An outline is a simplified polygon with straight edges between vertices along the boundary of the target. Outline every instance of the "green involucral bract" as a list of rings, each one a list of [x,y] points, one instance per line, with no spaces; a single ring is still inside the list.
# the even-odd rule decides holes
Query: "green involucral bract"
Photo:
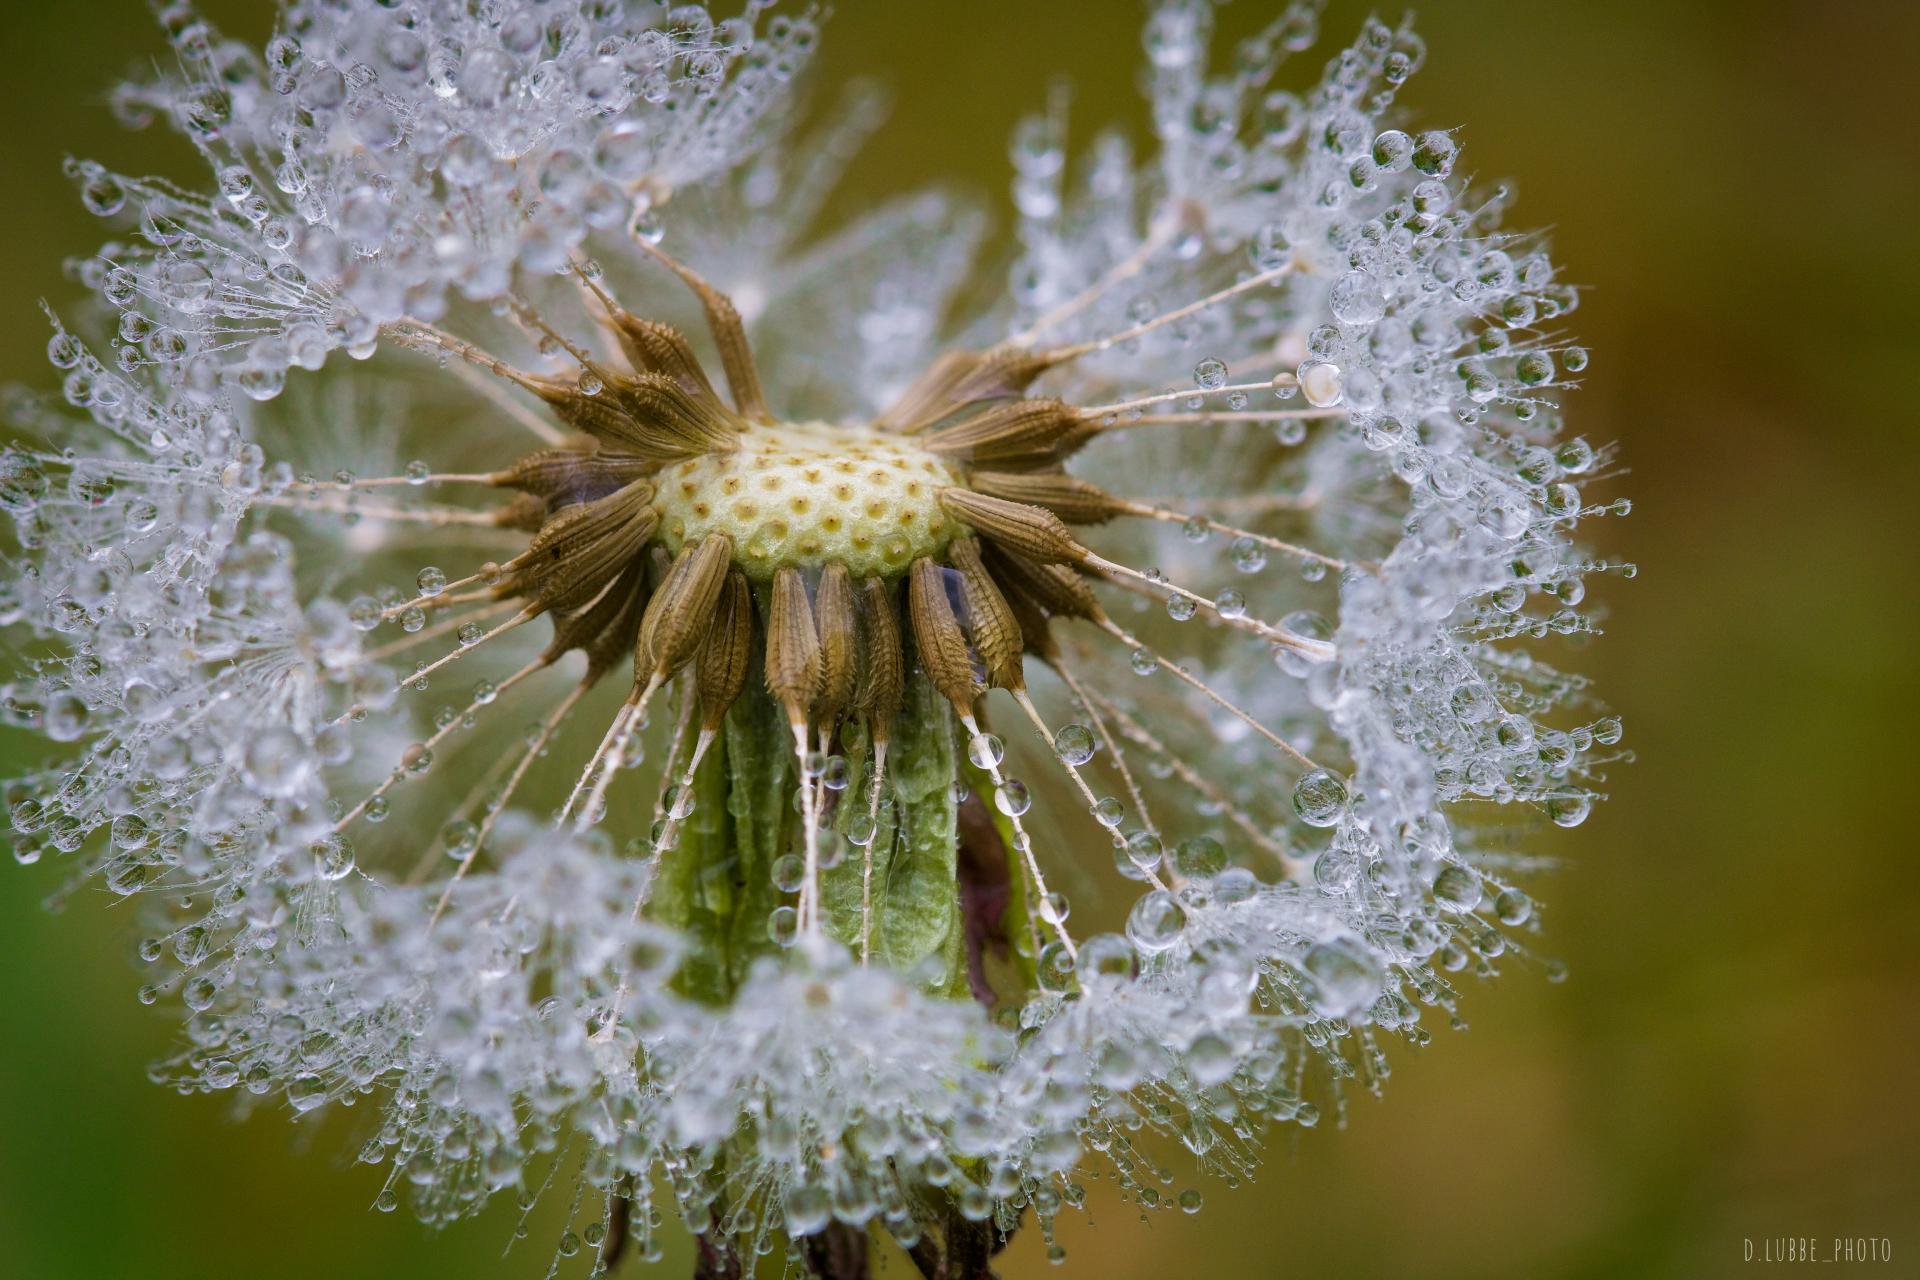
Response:
[[[916,673],[908,679],[905,701],[888,753],[888,801],[882,805],[873,845],[871,946],[873,960],[922,979],[930,990],[966,994],[958,882],[956,780],[953,719],[949,704],[923,675]],[[828,930],[858,953],[865,851],[856,848],[822,878],[822,901]],[[856,788],[842,793],[837,825],[843,830],[867,802]],[[862,778],[870,747],[863,739],[849,756],[852,777]]]
[[[761,687],[750,686],[728,712],[724,729],[694,777],[695,804],[673,849],[661,859],[652,898],[654,919],[684,931],[687,950],[676,984],[685,995],[722,1005],[744,978],[754,958],[778,950],[769,931],[770,916],[786,899],[773,881],[773,864],[782,854],[801,847],[800,816],[792,799],[797,785],[791,737],[783,712]],[[915,674],[889,752],[887,791],[873,843],[871,943],[874,961],[917,976],[929,990],[966,994],[957,861],[956,761],[951,710],[928,680]],[[865,851],[856,846],[822,877],[822,908],[829,933],[854,950],[859,948]],[[859,786],[840,793],[835,826],[840,833],[866,811],[867,797]],[[871,745],[855,732],[843,744],[853,779],[864,779]]]

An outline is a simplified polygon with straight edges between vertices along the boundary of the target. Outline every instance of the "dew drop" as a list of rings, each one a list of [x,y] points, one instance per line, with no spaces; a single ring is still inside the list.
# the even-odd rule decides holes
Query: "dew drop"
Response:
[[[995,805],[1002,813],[1015,817],[1025,814],[1031,806],[1031,796],[1025,784],[1016,779],[1008,778],[995,789]]]
[[[1315,769],[1300,779],[1293,790],[1292,805],[1297,815],[1311,827],[1330,827],[1336,825],[1344,813],[1348,797],[1347,790],[1339,778],[1326,769]]]
[[[787,947],[793,945],[798,935],[798,912],[793,906],[782,905],[771,912],[768,918],[768,936],[778,946]]]
[[[1147,955],[1163,953],[1177,945],[1187,924],[1186,913],[1172,893],[1162,890],[1155,890],[1146,894],[1135,903],[1126,923],[1126,932],[1137,951]]]
[[[1299,367],[1297,375],[1299,385],[1307,402],[1315,408],[1326,408],[1338,404],[1342,395],[1342,376],[1339,366],[1329,361],[1313,359],[1303,362]]]
[[[1053,743],[1056,753],[1068,764],[1076,767],[1087,763],[1095,755],[1096,741],[1094,733],[1086,726],[1075,723],[1064,726],[1055,734]]]
[[[998,736],[990,733],[979,733],[971,737],[968,746],[969,758],[976,767],[985,770],[991,770],[997,768],[1005,756],[1004,744]]]

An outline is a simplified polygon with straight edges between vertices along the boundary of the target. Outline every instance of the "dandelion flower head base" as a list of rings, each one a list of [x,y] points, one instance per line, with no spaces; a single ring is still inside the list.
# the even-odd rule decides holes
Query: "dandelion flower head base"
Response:
[[[752,580],[767,581],[782,566],[817,568],[839,562],[855,577],[900,577],[918,556],[941,556],[957,527],[934,498],[938,490],[961,482],[951,463],[898,436],[818,422],[746,427],[733,450],[675,464],[658,479],[662,542],[670,552],[717,531],[738,547],[737,561]]]
[[[1535,962],[1525,826],[1487,815],[1585,819],[1622,733],[1549,648],[1588,633],[1586,580],[1617,569],[1573,544],[1611,455],[1563,432],[1561,399],[1588,359],[1557,328],[1578,301],[1537,239],[1501,229],[1507,197],[1458,182],[1453,134],[1401,130],[1397,94],[1425,55],[1412,29],[1369,22],[1318,76],[1284,88],[1319,12],[1298,4],[1229,55],[1210,55],[1211,7],[1195,0],[1155,4],[1144,37],[1157,150],[1143,160],[1107,142],[1070,157],[1058,102],[1014,139],[1015,252],[1000,302],[970,284],[983,219],[934,193],[875,208],[824,238],[805,233],[874,111],[858,93],[815,134],[795,126],[790,94],[818,34],[812,19],[605,3],[396,6],[289,3],[266,50],[248,50],[177,5],[166,12],[179,70],[115,95],[123,115],[180,127],[214,166],[208,194],[76,164],[83,200],[118,236],[81,274],[118,316],[107,355],[55,320],[62,403],[29,404],[0,481],[18,536],[0,617],[34,640],[0,707],[66,752],[8,788],[18,859],[54,854],[150,906],[147,1001],[178,995],[191,1033],[167,1071],[190,1089],[284,1098],[297,1113],[378,1093],[390,1106],[362,1157],[433,1221],[572,1179],[565,1258],[658,1251],[667,1204],[723,1268],[783,1246],[794,1269],[831,1275],[844,1235],[882,1227],[929,1275],[971,1265],[1031,1213],[1041,1232],[1104,1178],[1144,1207],[1199,1208],[1196,1187],[1172,1195],[1147,1133],[1179,1139],[1202,1172],[1247,1177],[1265,1125],[1309,1123],[1388,1074],[1387,1047],[1455,1019],[1460,975]]]

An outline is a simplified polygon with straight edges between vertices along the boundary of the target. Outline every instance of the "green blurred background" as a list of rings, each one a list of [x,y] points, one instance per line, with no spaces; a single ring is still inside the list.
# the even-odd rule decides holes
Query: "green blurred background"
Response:
[[[1141,1222],[1110,1200],[1062,1222],[1070,1275],[1694,1276],[1744,1274],[1743,1241],[1782,1236],[1889,1236],[1895,1260],[1859,1270],[1920,1275],[1920,1108],[1911,1092],[1920,1041],[1920,868],[1905,817],[1917,788],[1899,752],[1920,719],[1913,658],[1919,256],[1911,240],[1920,194],[1910,60],[1920,45],[1920,6],[1892,4],[1446,2],[1421,15],[1432,56],[1407,95],[1428,125],[1465,125],[1467,166],[1483,177],[1518,176],[1520,223],[1549,223],[1566,273],[1591,285],[1574,325],[1596,356],[1572,410],[1579,431],[1623,444],[1634,516],[1594,527],[1603,554],[1640,563],[1638,580],[1601,587],[1610,636],[1583,656],[1640,755],[1587,826],[1545,841],[1567,864],[1540,884],[1549,950],[1572,966],[1564,986],[1520,973],[1468,997],[1473,1030],[1402,1058],[1384,1101],[1359,1098],[1346,1128],[1280,1134],[1255,1185],[1213,1188],[1198,1219]],[[59,869],[0,867],[0,1275],[24,1277],[531,1277],[545,1270],[553,1199],[511,1256],[512,1207],[439,1235],[370,1209],[372,1176],[345,1168],[361,1116],[296,1129],[274,1114],[237,1124],[221,1102],[173,1097],[141,1074],[173,1034],[174,1014],[136,1004],[128,915],[87,893],[56,917],[39,908]],[[825,41],[824,80],[874,72],[900,91],[895,117],[853,174],[842,210],[924,181],[955,178],[1004,205],[1006,134],[1058,72],[1074,81],[1076,126],[1124,117],[1139,132],[1137,9],[1125,1],[840,0]],[[116,131],[103,104],[112,78],[164,49],[140,0],[5,5],[0,34],[11,68],[0,108],[0,380],[50,381],[35,298],[73,299],[59,262],[99,239],[58,168],[64,153],[97,156],[120,168],[195,173],[177,142]],[[1004,1262],[1008,1276],[1048,1274],[1038,1234],[1025,1232]],[[233,30],[266,35],[266,5],[212,5]],[[1255,27],[1278,0],[1237,0],[1222,18],[1229,33]],[[1339,0],[1325,29],[1344,41],[1367,11]]]

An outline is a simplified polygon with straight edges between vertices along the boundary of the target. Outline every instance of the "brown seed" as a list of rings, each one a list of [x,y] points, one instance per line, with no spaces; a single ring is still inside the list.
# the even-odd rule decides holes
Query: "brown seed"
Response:
[[[1084,424],[1078,412],[1057,399],[1033,399],[992,406],[969,415],[954,415],[959,420],[937,424],[919,439],[928,451],[969,464],[1013,470],[1056,465],[1072,452],[1062,448],[1063,443],[1080,437]]]
[[[498,590],[501,595],[526,595],[536,610],[569,610],[585,606],[622,570],[637,558],[658,524],[659,514],[650,504],[654,492],[647,482],[637,481],[613,493],[589,503],[566,507],[542,524],[526,552],[516,558],[511,573]]]
[[[696,398],[717,402],[718,397],[684,335],[669,325],[640,317],[613,304],[609,308],[611,325],[624,351],[637,371],[665,375]]]
[[[714,621],[699,654],[696,669],[696,686],[705,731],[716,729],[744,686],[751,654],[754,614],[750,588],[744,575],[736,568],[729,572],[716,609]]]
[[[715,611],[731,565],[732,544],[724,534],[713,533],[698,544],[683,548],[663,584],[650,601],[641,628],[641,640],[635,654],[636,680],[669,678],[693,659],[714,621]]]
[[[613,588],[590,607],[587,614],[612,602],[619,606],[595,637],[584,646],[588,662],[587,682],[595,683],[630,653],[635,642],[648,597],[644,582],[646,573],[643,564],[637,563],[616,580]]]
[[[789,724],[803,728],[820,686],[821,648],[802,576],[796,568],[784,567],[776,573],[772,585],[766,643],[765,676],[768,689],[788,713]]]
[[[630,412],[615,397],[604,392],[589,396],[581,390],[577,379],[529,375],[512,375],[514,380],[540,397],[566,425],[603,441],[619,441],[636,433],[637,429]],[[632,451],[647,453],[652,451],[635,447]]]
[[[963,406],[983,400],[1019,397],[1034,379],[1058,361],[1052,354],[1013,347],[997,347],[984,352],[950,351],[927,369],[874,423],[881,430],[910,432],[920,430]]]
[[[979,544],[971,537],[957,539],[949,546],[948,555],[960,576],[969,620],[967,629],[986,669],[989,684],[995,688],[1020,689],[1025,687],[1020,626],[1007,601],[994,583],[982,561]]]
[[[630,380],[622,380],[613,390],[641,429],[635,438],[656,449],[661,439],[692,454],[729,451],[737,445],[741,422],[716,401],[700,399],[663,374],[647,373]],[[635,452],[649,452],[636,446]]]
[[[976,493],[1045,508],[1070,524],[1102,523],[1126,511],[1121,503],[1090,482],[1060,473],[1018,474],[989,471],[974,471],[968,477],[969,487]]]
[[[878,577],[868,577],[862,581],[862,657],[857,704],[867,721],[869,734],[876,743],[889,741],[893,724],[901,709],[904,693],[904,656],[895,605],[888,587]]]
[[[942,488],[938,499],[951,515],[1008,549],[1044,563],[1078,562],[1090,554],[1072,536],[1058,516],[1043,508],[954,488]]]
[[[1059,655],[1059,649],[1051,634],[1051,624],[1046,610],[1030,596],[1010,584],[1001,582],[1003,595],[1019,626],[1023,651],[1048,664],[1053,664]]]
[[[844,565],[834,562],[824,566],[815,596],[814,611],[820,647],[820,681],[815,704],[816,715],[822,731],[829,731],[853,701],[856,671],[857,620],[851,579]]]
[[[697,273],[641,239],[638,244],[680,277],[701,303],[708,326],[719,349],[723,368],[739,412],[747,417],[765,421],[770,419],[751,349],[741,317],[732,301]]]
[[[983,550],[983,562],[1005,592],[1026,597],[1050,615],[1094,621],[1103,614],[1089,583],[1075,571],[1067,566],[1037,563],[1004,548],[988,545]]]
[[[658,463],[644,457],[598,450],[561,448],[536,451],[522,458],[505,470],[493,473],[489,478],[495,486],[520,490],[545,500],[548,509],[595,500],[657,470]]]
[[[915,559],[910,573],[908,611],[919,660],[935,686],[962,715],[969,714],[978,690],[967,642],[952,608],[947,591],[946,570],[927,557]]]

